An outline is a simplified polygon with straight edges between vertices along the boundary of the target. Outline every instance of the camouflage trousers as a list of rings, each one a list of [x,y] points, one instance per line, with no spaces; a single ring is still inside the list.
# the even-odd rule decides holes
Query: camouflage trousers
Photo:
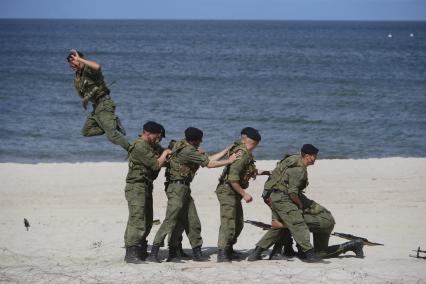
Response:
[[[135,246],[139,246],[147,243],[146,239],[150,232],[153,224],[153,204],[152,191],[153,187],[152,184],[138,183],[131,184],[127,182],[125,189],[125,195],[128,205],[129,215],[126,230],[124,236],[125,247]]]
[[[111,100],[106,100],[101,102],[97,105],[94,105],[92,113],[88,116],[84,125],[82,129],[82,135],[86,137],[101,135],[106,134],[107,138],[113,143],[120,146],[127,151],[129,144],[125,136],[117,129],[121,128],[121,131],[124,132],[118,117],[115,114],[115,103]]]
[[[190,187],[187,185],[176,183],[170,183],[166,189],[166,193],[168,200],[165,219],[157,232],[153,242],[153,245],[161,247],[164,246],[164,241],[167,236],[169,237],[169,246],[176,247],[180,244],[180,237],[184,231],[186,231],[191,247],[194,248],[202,245],[201,229],[201,225],[195,205],[194,201],[191,195]]]
[[[314,214],[303,212],[295,205],[287,194],[279,191],[274,191],[271,195],[271,199],[272,203],[271,207],[272,213],[272,218],[282,221],[286,223],[294,239],[302,250],[304,252],[310,249],[314,248],[316,252],[322,255],[328,253],[328,242],[335,223],[334,218],[328,210],[322,207],[321,211]],[[256,245],[266,250],[283,236],[283,229],[270,229]],[[314,245],[312,246],[310,239],[310,232],[313,232]]]
[[[225,247],[231,246],[235,244],[244,226],[244,219],[242,206],[241,201],[242,198],[241,195],[234,191],[229,184],[219,184],[216,190],[216,194],[220,204],[220,226],[219,230],[218,243],[217,245],[219,249],[225,249]]]

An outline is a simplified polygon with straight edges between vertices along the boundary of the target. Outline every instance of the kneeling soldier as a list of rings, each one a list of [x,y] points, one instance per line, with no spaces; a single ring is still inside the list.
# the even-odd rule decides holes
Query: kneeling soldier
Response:
[[[308,199],[303,193],[308,184],[307,167],[314,164],[319,150],[311,144],[306,144],[302,147],[300,155],[295,155],[287,156],[279,162],[269,178],[265,184],[265,189],[271,192],[271,202],[272,218],[279,221],[287,226],[298,246],[301,259],[307,262],[318,262],[323,258],[334,257],[342,253],[349,251],[353,251],[357,257],[363,257],[363,242],[359,240],[348,242],[344,244],[332,246],[328,246],[329,239],[335,223],[333,216],[328,210],[312,200]],[[248,260],[253,261],[261,259],[261,253],[275,243],[282,235],[284,229],[278,228],[271,228],[256,245],[254,252],[249,256]],[[310,242],[310,230],[313,234],[314,242],[314,247]]]

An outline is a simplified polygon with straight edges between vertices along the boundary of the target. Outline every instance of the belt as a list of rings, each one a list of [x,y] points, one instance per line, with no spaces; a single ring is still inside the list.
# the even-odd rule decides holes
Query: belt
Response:
[[[105,94],[100,97],[96,99],[95,104],[99,104],[99,103],[104,101],[112,99],[110,98],[112,97],[108,94]]]
[[[188,185],[189,186],[190,184],[191,183],[186,181],[180,180],[173,180],[168,182],[171,184],[173,183],[178,184]]]

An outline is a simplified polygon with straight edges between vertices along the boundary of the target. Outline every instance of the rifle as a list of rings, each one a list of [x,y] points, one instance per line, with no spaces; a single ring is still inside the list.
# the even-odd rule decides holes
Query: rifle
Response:
[[[249,220],[245,220],[244,223],[247,223],[263,229],[263,230],[267,230],[271,229],[271,225],[258,221]]]
[[[411,257],[418,258],[426,259],[426,251],[422,250],[421,251],[420,245],[417,250],[412,250],[417,253],[415,254],[417,255],[410,255],[412,254],[408,255]],[[425,255],[420,255],[420,254],[424,254]]]
[[[353,240],[360,239],[363,241],[364,245],[373,246],[383,246],[384,244],[372,242],[371,243],[368,239],[361,237],[350,234],[334,232],[331,235],[343,238],[349,240]]]
[[[353,240],[360,239],[363,241],[364,245],[373,246],[383,246],[384,244],[372,242],[365,238],[357,236],[350,234],[334,232],[331,235],[343,238],[349,240]],[[245,220],[244,222],[255,226],[260,228],[264,230],[268,230],[272,228],[272,226],[268,224],[258,221],[249,220]],[[419,252],[423,252],[426,253],[426,251],[423,251],[419,250]]]

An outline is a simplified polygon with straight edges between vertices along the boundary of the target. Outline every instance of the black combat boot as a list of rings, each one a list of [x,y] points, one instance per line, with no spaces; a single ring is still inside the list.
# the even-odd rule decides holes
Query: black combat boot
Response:
[[[228,252],[229,256],[233,259],[239,259],[241,254],[241,253],[234,250],[232,245],[231,245],[228,250]]]
[[[249,261],[253,261],[262,260],[262,253],[264,250],[264,249],[258,246],[257,245],[255,249],[252,253],[248,258],[247,260]]]
[[[158,255],[160,249],[161,248],[155,245],[154,244],[151,248],[151,252],[149,257],[147,259],[148,261],[153,262],[161,263],[161,261]]]
[[[182,243],[181,243],[178,245],[177,252],[178,257],[187,258],[189,257],[184,251],[182,247]]]
[[[145,241],[141,243],[139,251],[139,257],[143,260],[145,260],[149,255],[147,251],[147,241]]]
[[[166,262],[170,262],[177,258],[178,256],[177,249],[178,251],[177,247],[169,247],[169,252],[168,257],[166,261]]]
[[[272,251],[269,256],[269,260],[279,260],[283,259],[282,254],[283,244],[276,243],[273,248]]]
[[[363,248],[364,244],[362,240],[361,239],[357,239],[345,243],[340,245],[343,250],[343,253],[345,253],[348,251],[353,251],[356,255],[356,257],[361,258],[365,257],[364,256]]]
[[[296,256],[296,253],[293,248],[292,244],[288,244],[290,245],[284,245],[284,249],[283,254],[284,257],[291,258]]]
[[[223,248],[225,249],[218,249],[217,260],[218,263],[225,262],[231,262],[232,260],[230,256],[229,255],[229,249],[227,248]]]
[[[126,252],[125,257],[124,259],[126,263],[140,264],[143,263],[142,258],[141,260],[139,256],[140,252],[140,248],[137,246],[129,246],[131,247],[126,247]]]
[[[321,258],[314,253],[314,249],[307,250],[309,251],[304,252],[304,257],[300,259],[302,260],[302,261],[310,263],[321,262]]]
[[[199,247],[196,247],[192,249],[193,251],[193,260],[196,261],[203,261],[202,255],[201,246],[197,246]]]

